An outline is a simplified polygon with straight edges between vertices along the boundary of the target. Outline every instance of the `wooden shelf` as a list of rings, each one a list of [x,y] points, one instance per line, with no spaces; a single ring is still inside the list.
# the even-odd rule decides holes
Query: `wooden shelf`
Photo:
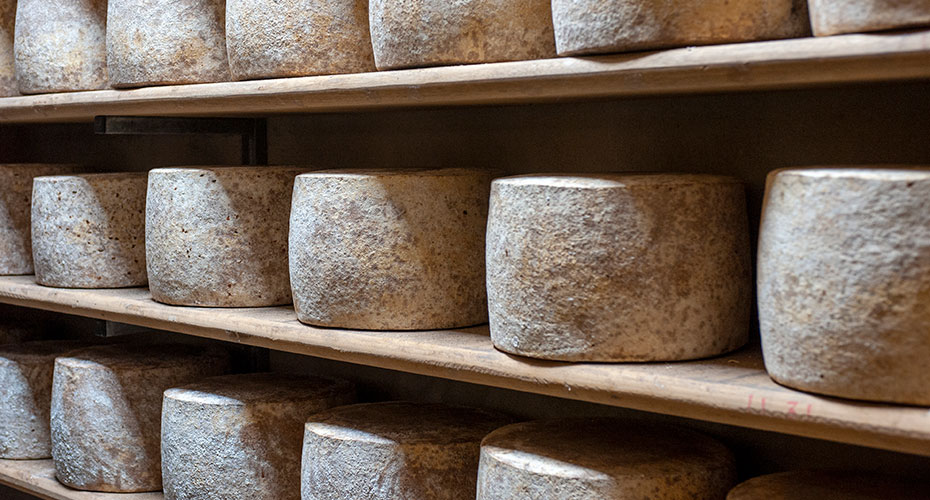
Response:
[[[930,31],[900,33],[862,34],[675,49],[662,51],[582,58],[567,58],[326,76],[146,88],[131,90],[110,90],[0,98],[0,123],[89,121],[96,115],[125,115],[194,116],[331,112],[405,107],[507,104],[628,96],[795,88],[816,85],[924,79],[930,78]]]
[[[777,385],[766,375],[758,349],[746,348],[735,354],[714,359],[680,363],[627,364],[572,364],[533,360],[506,355],[492,348],[486,327],[441,331],[399,332],[374,332],[316,328],[299,323],[290,307],[243,309],[217,309],[167,306],[153,301],[147,289],[79,290],[47,288],[34,283],[32,276],[0,277],[0,302],[97,318],[290,352],[461,381],[778,432],[930,456],[930,409],[855,402],[806,394]]]
[[[15,488],[45,500],[163,500],[163,493],[117,494],[80,491],[66,487],[59,483],[55,477],[54,466],[52,460],[0,460],[0,484]]]

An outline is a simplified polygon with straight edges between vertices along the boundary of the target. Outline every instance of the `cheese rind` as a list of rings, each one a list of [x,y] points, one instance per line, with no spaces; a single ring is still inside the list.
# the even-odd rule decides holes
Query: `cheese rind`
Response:
[[[144,286],[147,282],[145,266],[144,213],[147,181],[145,172],[100,174],[42,177],[34,180],[32,203],[32,241],[34,265],[37,283],[47,286],[77,288],[110,288]]]
[[[420,500],[474,500],[480,440],[490,431],[511,422],[509,418],[495,413],[468,408],[431,404],[389,402],[346,406],[312,416],[306,425],[304,441],[302,471],[302,500],[309,500],[395,500],[401,498],[416,498]]]
[[[484,237],[491,172],[477,169],[409,169],[405,170],[344,170],[320,171],[299,176],[295,183],[289,238],[289,266],[295,306],[299,320],[309,324],[333,327],[384,330],[411,330],[461,327],[484,323],[487,317],[484,271]]]
[[[228,0],[226,4],[226,42],[232,76],[237,80],[362,72],[375,70],[368,24],[368,0]]]
[[[14,45],[15,71],[18,88],[21,93],[28,94],[102,89],[107,87],[106,38],[107,0],[60,0],[51,9],[47,0],[17,0]]]
[[[487,275],[491,338],[497,348],[509,353],[537,358],[570,361],[651,361],[692,359],[720,354],[740,347],[747,340],[751,307],[751,263],[744,185],[734,178],[703,175],[649,174],[594,174],[586,175],[534,175],[497,179],[492,185],[487,237]]]
[[[52,453],[58,480],[67,486],[83,490],[111,492],[132,492],[155,491],[162,489],[160,438],[162,395],[166,389],[224,373],[228,370],[229,358],[227,353],[218,349],[186,345],[143,345],[120,344],[79,350],[56,359],[51,404],[51,419]]]
[[[727,496],[727,500],[793,500],[801,498],[808,498],[822,500],[924,500],[930,496],[930,484],[920,484],[902,479],[859,472],[792,471],[766,475],[754,478],[737,485]]]
[[[548,498],[566,500],[621,500],[647,498],[660,498],[668,500],[714,500],[722,498],[736,481],[735,459],[726,447],[715,440],[695,432],[673,427],[636,424],[609,418],[538,420],[515,424],[493,431],[482,441],[477,500],[514,500],[532,498]]]
[[[769,175],[759,239],[758,264],[758,306],[763,353],[767,371],[775,381],[795,389],[848,398],[930,406],[930,374],[925,365],[930,356],[930,310],[926,306],[930,290],[930,212],[925,204],[930,194],[930,167],[901,168],[823,168],[778,170]]]
[[[809,0],[811,23],[814,35],[823,36],[839,34],[930,26],[930,4],[923,0]]]
[[[201,83],[225,81],[230,79],[225,37],[225,0],[108,0],[106,48],[111,85],[116,88],[155,85]]]
[[[0,0],[0,97],[13,96],[19,95],[18,88],[15,77],[14,54],[14,27],[15,15],[17,0]]]
[[[556,56],[549,0],[371,0],[369,18],[376,67],[381,70],[425,66],[480,63],[545,58]]]
[[[807,0],[688,0],[666,1],[644,0],[552,0],[552,11],[558,55],[577,55],[629,51],[683,46],[716,44],[808,36],[810,32],[808,16]]]

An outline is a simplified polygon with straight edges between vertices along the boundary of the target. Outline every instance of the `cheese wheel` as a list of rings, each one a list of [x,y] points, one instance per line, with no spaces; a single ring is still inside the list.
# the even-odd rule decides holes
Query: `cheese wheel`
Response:
[[[155,169],[150,172],[146,208],[146,250],[149,285],[154,299],[167,304],[221,307],[254,307],[290,304],[291,298],[287,267],[287,226],[294,178],[308,168],[263,167],[211,167]]]
[[[59,0],[51,7],[48,0],[18,0],[16,13],[14,45],[16,79],[19,91],[24,94],[89,90],[107,88],[106,42],[106,28],[107,0]]]
[[[306,425],[301,478],[303,500],[394,500],[408,498],[420,500],[474,500],[480,441],[489,432],[511,421],[507,417],[482,410],[434,404],[421,404],[402,402],[389,402],[347,406],[314,415]]]
[[[0,97],[12,96],[19,95],[15,77],[13,44],[14,40],[14,25],[16,6],[16,0],[0,0]]]
[[[85,346],[84,342],[55,340],[29,342],[0,346],[0,431],[0,459],[51,459],[51,447],[49,421],[54,361],[57,356]]]
[[[216,377],[165,392],[162,420],[162,453],[165,500],[210,500],[233,499],[266,500],[299,500],[301,447],[305,420],[311,415],[331,407],[353,403],[355,390],[351,382],[315,377],[265,373]]]
[[[925,0],[808,0],[813,33],[818,36],[925,26],[930,25],[930,4]]]
[[[552,7],[556,44],[559,55],[575,55],[629,51],[683,46],[716,44],[808,36],[810,31],[806,0],[552,0]]]
[[[930,167],[906,169],[824,168],[779,170],[769,175],[758,249],[758,306],[765,367],[775,381],[796,389],[849,398],[930,406],[930,374],[926,363],[930,356],[930,309],[926,308],[930,290],[930,212],[926,201],[930,195]]]
[[[912,483],[902,479],[857,472],[793,471],[767,475],[754,478],[740,484],[729,493],[726,500],[925,500],[930,497],[930,484]]]
[[[733,178],[701,175],[645,174],[525,175],[493,181],[487,237],[487,276],[491,335],[495,346],[505,352],[537,358],[571,361],[657,361],[692,359],[720,354],[740,347],[747,340],[751,305],[751,268],[744,184]]]
[[[364,72],[375,69],[368,24],[368,0],[226,0],[226,40],[231,73],[234,79],[241,80],[247,79]]]
[[[0,275],[33,274],[31,235],[31,208],[33,181],[34,177],[74,172],[80,167],[73,165],[37,164],[0,164]]]
[[[323,171],[301,175],[295,184],[289,239],[290,272],[296,311],[300,322],[332,327],[389,330],[405,330],[451,328],[484,323],[487,318],[483,247],[491,173],[477,169],[444,169],[426,170],[408,169],[404,170],[357,170]]]
[[[677,428],[631,424],[619,419],[598,418],[594,419],[559,419],[514,424],[495,431],[482,440],[476,500],[564,499],[569,500],[639,500],[644,498],[670,500],[718,500],[724,497],[736,480],[735,459],[726,447],[715,440],[695,432]]]
[[[51,406],[52,453],[58,480],[69,487],[84,490],[111,492],[159,491],[162,487],[160,445],[162,394],[166,389],[227,372],[229,363],[228,353],[218,349],[187,345],[139,345],[119,344],[81,349],[55,361]]]
[[[143,286],[147,283],[145,266],[144,217],[147,176],[145,172],[99,174],[41,177],[34,180],[32,204],[32,242],[36,281],[45,286],[80,288],[107,288]]]
[[[109,0],[107,20],[106,50],[111,86],[118,88],[154,85],[214,82],[229,80],[229,68],[226,51],[225,32],[225,0]]]
[[[555,57],[555,51],[550,4],[548,0],[371,0],[369,16],[375,63],[380,70],[425,66],[480,63]]]

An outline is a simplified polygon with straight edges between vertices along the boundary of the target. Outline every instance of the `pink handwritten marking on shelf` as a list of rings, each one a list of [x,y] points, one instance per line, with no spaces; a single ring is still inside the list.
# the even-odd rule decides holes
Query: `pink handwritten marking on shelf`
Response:
[[[787,403],[789,407],[787,412],[790,416],[792,414],[797,415],[797,413],[795,409],[799,403],[800,402],[794,401],[788,401]]]
[[[747,409],[751,409],[752,407],[752,405],[754,394],[750,394],[749,397],[748,402]]]

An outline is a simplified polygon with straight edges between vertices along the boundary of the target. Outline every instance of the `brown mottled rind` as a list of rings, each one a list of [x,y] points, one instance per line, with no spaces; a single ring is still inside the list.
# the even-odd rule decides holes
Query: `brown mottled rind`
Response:
[[[389,402],[346,406],[312,416],[306,425],[301,478],[303,500],[392,500],[410,498],[421,500],[474,500],[480,441],[489,432],[513,421],[507,417],[486,411],[445,405]]]
[[[550,4],[549,0],[370,0],[369,18],[375,63],[379,70],[426,66],[479,63],[546,58],[556,56]]]
[[[487,320],[484,274],[484,235],[487,216],[487,202],[492,173],[477,169],[403,170],[354,170],[322,171],[299,176],[295,183],[289,241],[290,271],[295,307],[299,320],[305,323],[333,327],[385,330],[404,330],[454,328],[482,323]]]
[[[368,23],[368,0],[226,0],[226,40],[231,73],[235,80],[279,77],[366,72],[375,69]]]
[[[225,0],[109,0],[106,46],[111,85],[116,88],[171,84],[184,84],[226,81],[230,79],[225,37]]]
[[[872,500],[925,500],[930,498],[930,484],[921,484],[903,479],[858,472],[796,471],[790,471],[757,477],[744,482],[735,487],[727,496],[726,500]]]
[[[751,305],[751,266],[744,184],[733,178],[702,175],[651,174],[525,175],[493,181],[487,237],[487,277],[491,334],[495,347],[506,352],[537,358],[571,361],[651,361],[692,359],[720,354],[740,347],[747,340]]]
[[[547,420],[514,424],[494,431],[482,441],[477,500],[521,500],[525,499],[604,500],[660,499],[667,500],[720,500],[736,481],[735,458],[724,445],[702,434],[678,428],[632,424],[616,418]]]
[[[31,231],[31,207],[34,177],[76,172],[80,167],[72,165],[37,164],[0,164],[0,275],[33,274]]]
[[[106,34],[107,0],[59,0],[52,5],[46,0],[19,0],[16,12],[14,46],[16,79],[19,91],[24,94],[89,90],[106,88],[108,80],[106,60]]]
[[[41,177],[34,180],[32,204],[32,240],[34,265],[37,283],[48,286],[76,288],[109,288],[143,286],[147,283],[145,264],[144,213],[147,182],[145,172],[99,174]]]
[[[606,0],[552,0],[552,11],[558,55],[575,55],[617,52],[695,45],[704,45],[808,36],[810,32],[806,0]]]
[[[268,373],[222,376],[166,391],[162,417],[162,454],[165,500],[215,500],[238,499],[261,500],[299,500],[301,448],[305,421],[311,415],[330,408],[355,402],[355,388],[351,382],[326,378]]]
[[[14,61],[14,25],[17,0],[0,0],[0,97],[12,96],[19,95],[18,89],[15,76]]]
[[[70,351],[87,346],[82,341],[37,341],[0,346],[0,421],[0,459],[51,459],[51,446],[49,421],[54,362],[55,358]]]
[[[149,285],[154,300],[168,304],[219,307],[257,307],[289,304],[291,300],[287,258],[288,221],[294,178],[309,168],[260,166],[256,167],[202,167],[153,169],[149,174],[146,214],[146,249]]]
[[[769,175],[758,249],[758,304],[763,353],[767,370],[774,380],[791,388],[848,398],[930,406],[930,370],[926,369],[930,353],[930,249],[930,166],[904,169],[826,168],[780,170]]]
[[[913,27],[930,26],[930,3],[924,0],[808,0],[813,33],[817,36],[907,28]]]
[[[187,345],[137,345],[121,344],[79,350],[56,360],[51,405],[52,452],[58,480],[67,486],[77,489],[110,492],[136,492],[160,490],[162,486],[160,444],[162,396],[166,389],[224,373],[228,370],[229,358],[226,352],[218,349]]]

